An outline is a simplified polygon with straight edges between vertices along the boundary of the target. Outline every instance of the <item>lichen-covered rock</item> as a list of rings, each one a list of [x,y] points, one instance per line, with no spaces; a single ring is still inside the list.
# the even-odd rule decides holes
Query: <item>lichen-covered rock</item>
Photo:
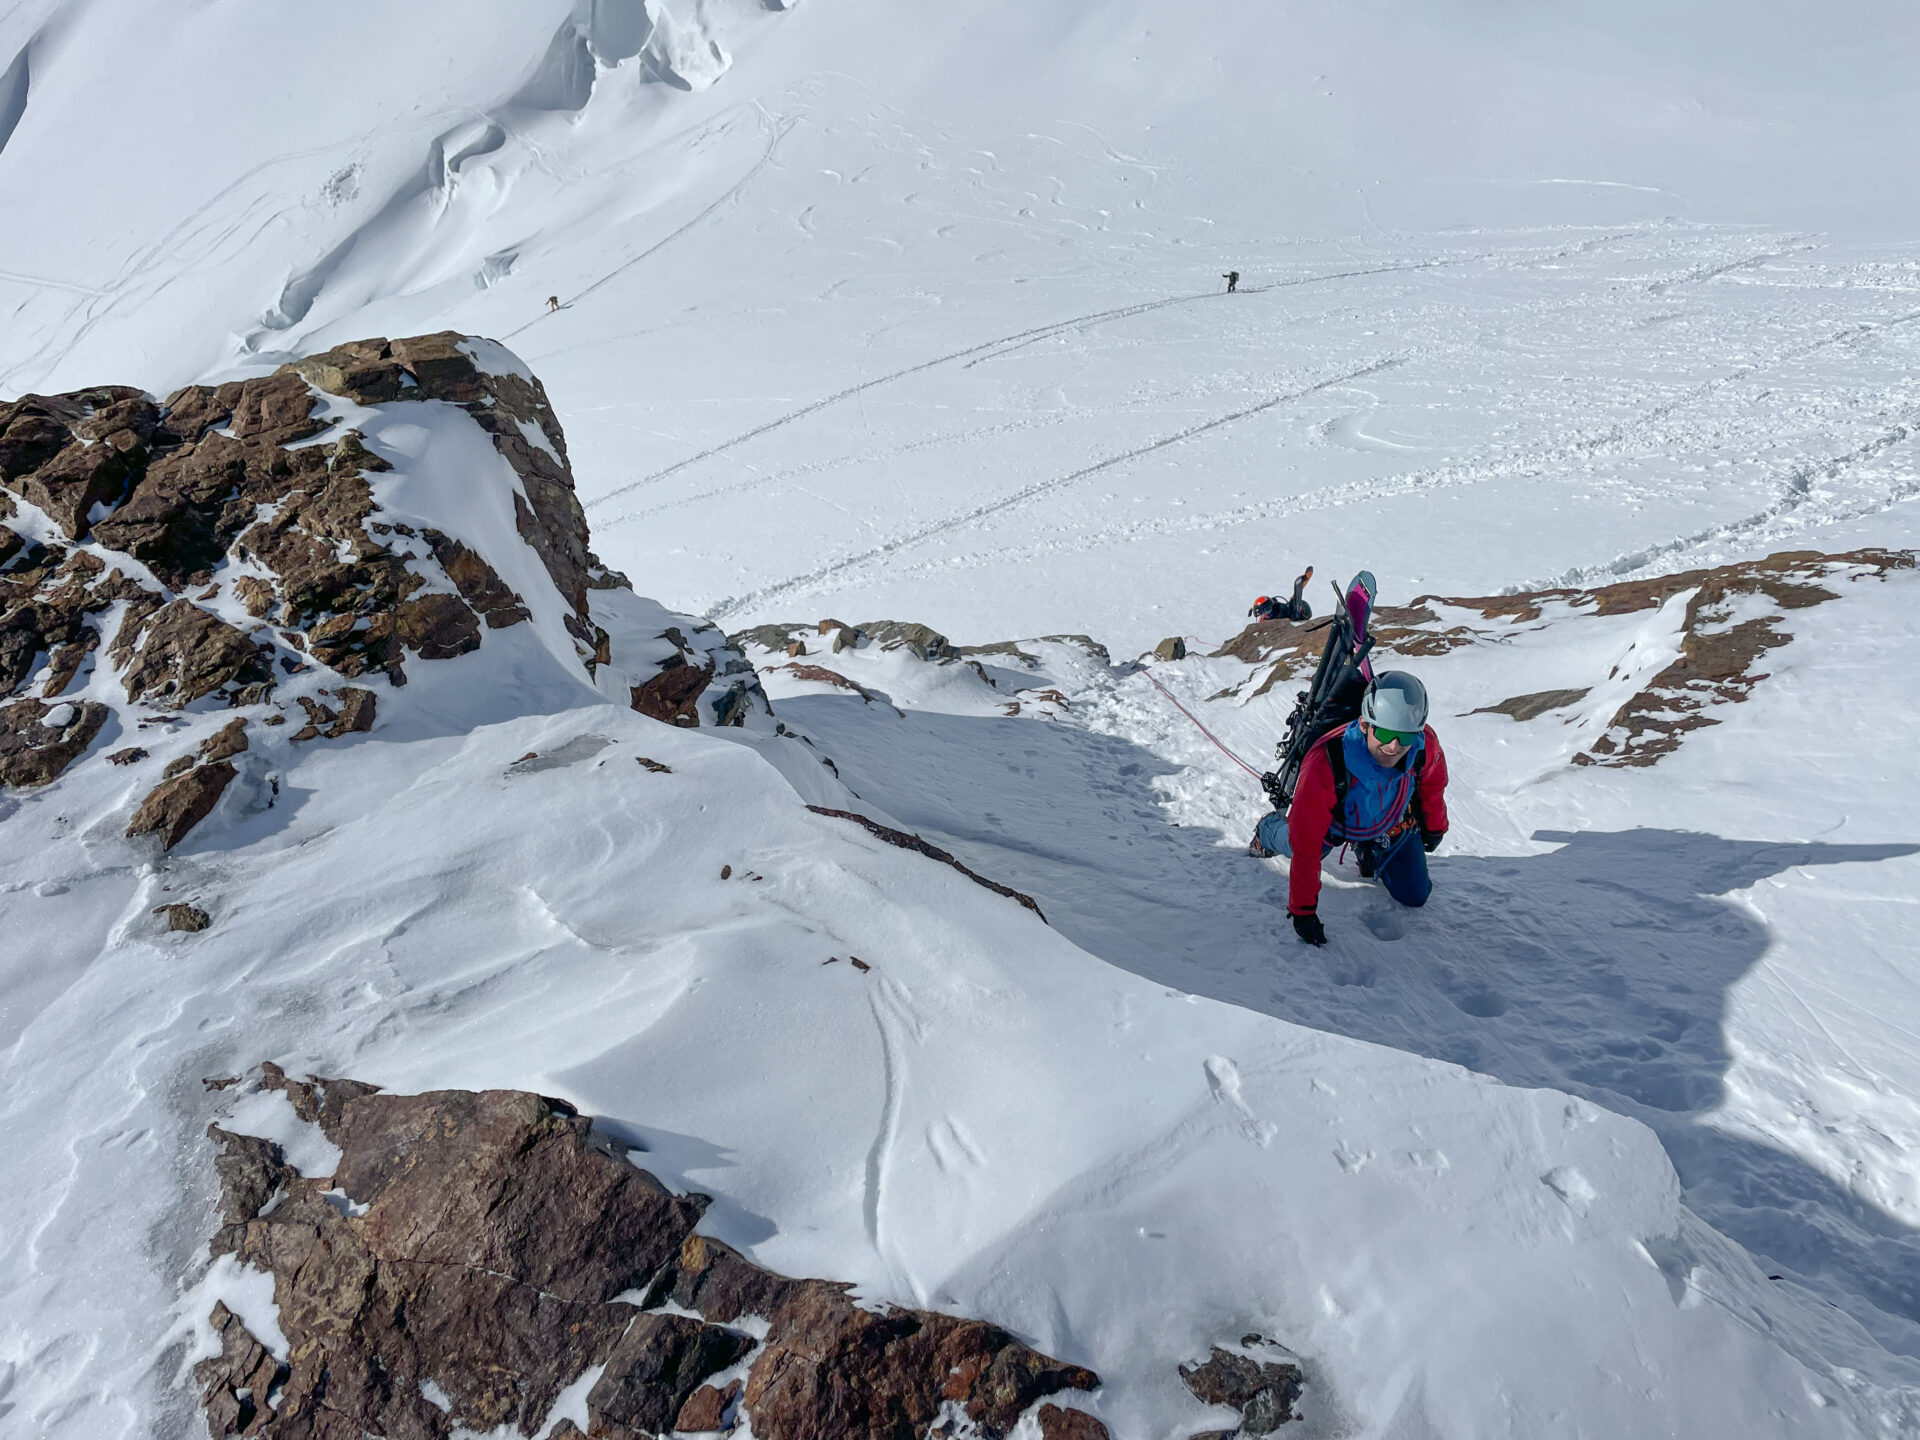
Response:
[[[35,787],[49,784],[86,751],[111,714],[106,706],[98,703],[51,705],[41,700],[27,699],[0,706],[0,784],[19,787]]]
[[[126,831],[128,838],[156,833],[161,837],[164,849],[171,850],[197,825],[209,815],[237,773],[231,762],[223,760],[197,766],[176,777],[164,779],[143,800]]]

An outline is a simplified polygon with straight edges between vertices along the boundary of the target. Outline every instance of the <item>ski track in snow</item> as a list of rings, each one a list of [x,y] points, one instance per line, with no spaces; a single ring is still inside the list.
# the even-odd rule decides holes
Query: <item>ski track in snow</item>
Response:
[[[878,546],[807,573],[780,581],[740,598],[720,602],[705,613],[715,621],[787,595],[802,594],[844,574],[946,534],[974,526],[1102,472],[1236,422],[1382,372],[1402,363],[1400,357],[1386,357],[1290,393],[1280,394],[1095,463],[1064,476],[1036,483],[999,499],[952,516],[926,528],[890,539]]]

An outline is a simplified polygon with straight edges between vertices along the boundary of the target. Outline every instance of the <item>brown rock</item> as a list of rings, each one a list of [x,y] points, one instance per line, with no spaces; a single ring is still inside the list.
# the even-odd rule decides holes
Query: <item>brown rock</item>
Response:
[[[395,636],[401,645],[428,660],[452,658],[478,648],[481,642],[480,628],[472,610],[457,596],[442,594],[427,594],[408,601],[399,606],[395,614]]]
[[[124,625],[113,645],[114,657],[124,663],[123,679],[129,698],[176,711],[227,684],[251,684],[272,678],[261,649],[232,626],[186,600],[175,600],[130,629]]]
[[[247,722],[245,718],[238,718],[230,722],[214,735],[202,743],[198,753],[201,760],[212,761],[223,760],[248,750],[249,744],[246,734]]]
[[[0,568],[4,568],[15,556],[23,552],[27,542],[19,534],[8,527],[0,524]]]
[[[995,1440],[1045,1395],[1098,1383],[1090,1372],[1039,1355],[992,1325],[924,1312],[862,1309],[829,1282],[789,1280],[758,1269],[721,1243],[693,1234],[705,1197],[673,1196],[561,1103],[516,1091],[389,1096],[347,1080],[292,1080],[270,1063],[260,1075],[342,1150],[336,1176],[300,1177],[271,1142],[209,1130],[220,1146],[221,1222],[212,1250],[269,1270],[292,1371],[265,1376],[243,1333],[199,1374],[214,1431],[236,1423],[246,1375],[262,1378],[253,1395],[278,1398],[241,1424],[272,1440],[358,1440],[365,1434],[444,1440],[453,1427],[539,1429],[560,1389],[594,1363],[605,1367],[587,1400],[592,1440],[627,1440],[723,1424],[736,1401],[765,1440],[918,1435],[947,1403],[962,1407],[980,1436]],[[745,1386],[704,1383],[751,1353],[754,1342],[720,1315],[766,1316],[770,1334]],[[422,1401],[420,1386],[431,1381],[450,1401],[450,1414]],[[702,1318],[652,1310],[671,1295]],[[648,1286],[642,1310],[613,1297]],[[230,1319],[216,1310],[215,1325],[227,1336]],[[580,1435],[569,1422],[552,1433]]]
[[[0,706],[0,784],[21,787],[35,787],[51,783],[89,747],[111,713],[105,705],[95,703],[50,705],[40,700],[26,699]],[[59,707],[71,711],[72,719],[60,729],[42,723]]]
[[[241,576],[235,583],[234,587],[236,596],[250,615],[263,620],[272,613],[275,603],[274,589],[270,582],[255,576]]]
[[[206,430],[225,424],[239,398],[243,382],[233,381],[214,387],[199,385],[187,386],[170,396],[163,407],[160,431],[155,440],[170,446],[191,445],[197,442]]]
[[[436,530],[428,529],[422,535],[463,598],[494,629],[504,628],[532,618],[520,596],[508,587],[482,557],[462,543]]]
[[[196,933],[208,928],[210,921],[207,912],[189,903],[174,903],[155,908],[153,913],[167,915],[169,931]]]
[[[739,1378],[729,1382],[723,1390],[710,1385],[703,1385],[692,1394],[681,1408],[672,1428],[678,1432],[692,1434],[721,1432],[728,1411],[740,1394],[743,1387]]]
[[[726,1369],[753,1348],[755,1342],[745,1334],[671,1314],[644,1314],[636,1318],[614,1348],[605,1371],[588,1396],[589,1414],[648,1434],[674,1429],[677,1415],[709,1376]]]
[[[112,753],[106,757],[109,763],[119,766],[130,765],[148,757],[148,751],[139,747],[128,747]]]
[[[288,366],[319,388],[369,405],[402,399],[439,400],[462,407],[491,436],[494,446],[517,474],[526,500],[516,497],[516,523],[522,538],[536,551],[571,610],[569,628],[589,651],[593,640],[587,597],[591,572],[605,570],[589,560],[587,522],[576,496],[562,429],[539,380],[483,372],[470,356],[468,339],[452,331],[392,341],[377,339],[352,342]],[[536,445],[523,427],[531,428],[545,443]]]
[[[809,1280],[797,1284],[770,1318],[770,1334],[748,1377],[744,1402],[759,1440],[805,1440],[828,1435],[856,1440],[884,1440],[925,1433],[947,1401],[958,1405],[983,1436],[1003,1437],[1033,1402],[1066,1388],[1092,1389],[1099,1383],[1092,1372],[1039,1355],[996,1326],[927,1312],[889,1309],[882,1313],[854,1304],[839,1286]]]
[[[86,538],[95,507],[116,505],[144,472],[159,410],[141,392],[124,387],[99,387],[52,397],[30,395],[0,407],[0,485],[40,507],[72,540]]]
[[[681,727],[696,727],[699,722],[697,706],[698,699],[713,677],[712,670],[688,664],[682,656],[676,654],[668,657],[657,674],[639,686],[631,687],[630,696],[631,708],[644,715]]]
[[[296,376],[283,372],[243,382],[231,414],[230,427],[235,437],[242,440],[260,439],[284,446],[320,433],[329,427],[329,423],[311,417],[317,399],[306,383]]]
[[[375,694],[363,688],[345,687],[339,693],[340,706],[338,718],[327,732],[330,738],[337,738],[348,733],[371,731],[375,720],[377,701]]]
[[[215,1437],[259,1433],[258,1427],[272,1418],[267,1404],[274,1389],[286,1379],[287,1371],[221,1302],[217,1302],[210,1319],[222,1345],[220,1354],[197,1363],[194,1377],[201,1383],[211,1431]]]
[[[199,766],[176,778],[163,780],[145,798],[125,832],[129,837],[157,833],[162,837],[164,849],[170,850],[210,813],[236,774],[234,766],[225,760]]]
[[[1068,1409],[1047,1402],[1040,1407],[1037,1416],[1041,1440],[1110,1440],[1110,1434],[1103,1422],[1083,1411]]]
[[[1163,661],[1177,661],[1186,658],[1186,646],[1182,637],[1175,636],[1164,639],[1155,646],[1153,653],[1156,658]]]
[[[1260,1362],[1215,1346],[1207,1361],[1195,1366],[1181,1365],[1178,1371],[1191,1392],[1204,1403],[1227,1406],[1242,1412],[1242,1430],[1251,1435],[1267,1435],[1292,1418],[1292,1408],[1304,1391],[1304,1375],[1298,1366],[1288,1363]]]
[[[162,770],[162,779],[171,779],[191,769],[196,762],[193,755],[181,755],[168,762]]]

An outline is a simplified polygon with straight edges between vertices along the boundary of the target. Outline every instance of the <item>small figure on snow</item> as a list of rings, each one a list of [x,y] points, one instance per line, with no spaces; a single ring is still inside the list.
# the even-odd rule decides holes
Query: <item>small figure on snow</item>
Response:
[[[1321,858],[1337,846],[1354,846],[1362,876],[1378,878],[1390,897],[1403,906],[1422,907],[1432,891],[1425,856],[1437,848],[1447,829],[1445,757],[1434,730],[1426,724],[1429,704],[1422,684],[1407,672],[1387,671],[1372,679],[1362,700],[1360,718],[1325,735],[1309,750],[1285,821],[1291,857],[1288,912],[1299,939],[1314,946],[1326,944],[1326,931],[1317,914]]]
[[[1258,597],[1247,613],[1260,622],[1282,619],[1303,623],[1311,618],[1311,608],[1303,594],[1305,586],[1312,578],[1314,572],[1310,565],[1295,581],[1289,598],[1284,601],[1265,595]]]
[[[561,302],[557,296],[549,296],[546,303],[548,308],[548,313],[555,313],[561,306]]]
[[[1235,293],[1241,273],[1236,270],[1230,270],[1221,277],[1227,281],[1227,294]]]

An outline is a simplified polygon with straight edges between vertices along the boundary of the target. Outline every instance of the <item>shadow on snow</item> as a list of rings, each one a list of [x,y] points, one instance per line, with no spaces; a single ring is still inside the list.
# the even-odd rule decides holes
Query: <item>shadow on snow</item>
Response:
[[[1072,726],[910,712],[903,720],[847,697],[783,699],[780,712],[828,744],[855,792],[994,878],[1035,895],[1056,927],[1094,955],[1160,983],[1329,1031],[1460,1064],[1517,1086],[1560,1088],[1647,1123],[1662,1138],[1694,1210],[1715,1227],[1851,1314],[1889,1351],[1920,1358],[1920,1234],[1783,1151],[1700,1122],[1720,1104],[1730,1059],[1722,1032],[1729,992],[1769,947],[1768,929],[1728,895],[1795,867],[1877,861],[1920,852],[1920,846],[1762,843],[1665,830],[1536,834],[1559,848],[1525,857],[1434,856],[1435,896],[1423,912],[1401,912],[1375,886],[1327,887],[1320,903],[1333,943],[1317,952],[1297,943],[1287,919],[1284,872],[1221,846],[1217,832],[1171,824],[1150,782],[1178,768],[1129,741]]]

